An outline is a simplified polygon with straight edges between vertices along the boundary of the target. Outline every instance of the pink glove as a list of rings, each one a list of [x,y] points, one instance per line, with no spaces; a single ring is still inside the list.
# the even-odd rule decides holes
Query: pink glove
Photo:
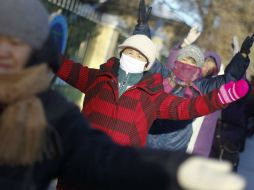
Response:
[[[236,82],[236,83],[232,81],[220,87],[218,94],[220,102],[223,104],[227,104],[235,101],[241,98],[246,95],[249,90],[249,86],[247,82],[244,80],[242,79]]]

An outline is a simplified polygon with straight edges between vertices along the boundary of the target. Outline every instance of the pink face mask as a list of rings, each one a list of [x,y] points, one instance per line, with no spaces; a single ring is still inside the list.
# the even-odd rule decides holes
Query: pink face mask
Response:
[[[178,79],[184,82],[192,82],[199,78],[201,75],[201,68],[195,66],[180,62],[181,61],[175,61],[175,64],[172,70],[177,79]]]

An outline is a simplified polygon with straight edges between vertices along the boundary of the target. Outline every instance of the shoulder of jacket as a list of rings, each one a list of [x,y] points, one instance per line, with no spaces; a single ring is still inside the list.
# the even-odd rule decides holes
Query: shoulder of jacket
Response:
[[[46,91],[38,95],[41,100],[42,104],[43,105],[45,114],[48,120],[54,121],[61,118],[62,117],[70,112],[74,111],[76,109],[79,111],[78,107],[73,103],[69,101],[62,95],[54,90],[49,89],[49,90]]]

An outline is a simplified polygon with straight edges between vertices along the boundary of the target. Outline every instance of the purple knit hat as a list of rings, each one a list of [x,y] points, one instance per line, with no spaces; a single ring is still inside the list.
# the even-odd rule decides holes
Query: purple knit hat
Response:
[[[214,70],[213,76],[218,74],[220,71],[221,63],[221,59],[219,55],[215,52],[211,51],[206,51],[204,55],[205,56],[205,60],[209,57],[213,58],[215,60],[216,66],[217,68],[215,72]]]

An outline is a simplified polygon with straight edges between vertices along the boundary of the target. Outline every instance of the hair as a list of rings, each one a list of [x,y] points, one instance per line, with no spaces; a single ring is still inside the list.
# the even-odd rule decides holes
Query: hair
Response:
[[[205,77],[209,77],[208,78],[213,76],[214,75],[218,74],[219,73],[219,69],[217,64],[216,63],[216,59],[214,57],[210,56],[208,57],[206,57],[204,63],[204,67],[205,65],[205,63],[208,61],[212,61],[214,63],[214,67],[212,71],[209,72],[211,73],[207,73],[209,74]]]
[[[214,57],[208,56],[210,57],[206,57],[205,60],[205,61],[210,60],[214,61],[216,67],[216,61]]]
[[[186,58],[190,60],[191,60],[191,62],[197,66],[197,64],[196,60],[192,57],[188,56],[189,57],[184,57]]]
[[[123,52],[127,49],[132,49],[139,52],[144,58],[145,56],[145,58],[148,64],[149,62],[148,58],[143,54],[143,53],[136,49],[131,47],[127,47],[125,48],[121,51],[120,52],[120,57],[121,57]]]

